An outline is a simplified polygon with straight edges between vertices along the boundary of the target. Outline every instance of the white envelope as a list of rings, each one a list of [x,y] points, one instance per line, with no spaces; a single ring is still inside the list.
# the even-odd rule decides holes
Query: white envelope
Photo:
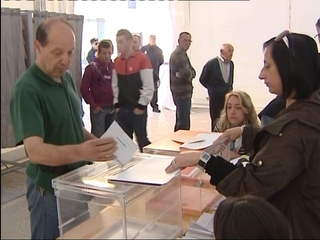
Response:
[[[101,137],[102,138],[111,137],[115,139],[117,143],[118,148],[114,155],[116,156],[116,160],[117,164],[121,166],[121,167],[127,164],[132,158],[133,154],[137,151],[138,147],[137,146],[133,141],[123,130],[115,120],[107,130]]]

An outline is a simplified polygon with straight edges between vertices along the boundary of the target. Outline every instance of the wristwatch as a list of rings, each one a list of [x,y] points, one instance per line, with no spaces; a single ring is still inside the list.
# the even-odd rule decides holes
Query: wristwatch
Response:
[[[200,156],[200,158],[198,162],[197,167],[201,169],[203,171],[205,171],[205,167],[208,161],[210,160],[211,156],[210,154],[206,152],[202,152]]]

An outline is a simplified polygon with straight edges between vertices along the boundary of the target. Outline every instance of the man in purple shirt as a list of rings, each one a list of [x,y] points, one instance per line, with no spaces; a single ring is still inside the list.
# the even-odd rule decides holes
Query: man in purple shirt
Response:
[[[113,63],[111,60],[112,50],[112,46],[109,40],[101,40],[98,46],[97,55],[94,59],[86,68],[83,76],[80,90],[83,98],[90,107],[91,133],[99,138],[104,133],[108,126],[106,126],[106,118],[112,115],[113,109],[113,102],[112,79]]]

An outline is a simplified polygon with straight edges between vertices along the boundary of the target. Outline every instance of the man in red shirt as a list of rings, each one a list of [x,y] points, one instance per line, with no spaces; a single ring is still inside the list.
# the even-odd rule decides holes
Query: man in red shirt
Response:
[[[112,50],[112,46],[109,40],[103,40],[99,42],[97,53],[97,56],[86,68],[83,76],[80,90],[83,97],[86,103],[90,105],[91,133],[99,138],[105,131],[108,126],[106,126],[106,119],[113,110],[113,102],[112,79],[113,63],[111,60]]]
[[[122,54],[115,59],[112,83],[114,96],[114,103],[117,113],[117,120],[119,124],[129,137],[133,138],[133,132],[135,133],[140,151],[142,152],[145,145],[151,144],[147,136],[147,107],[152,98],[154,89],[153,78],[153,71],[151,63],[148,56],[139,51],[134,51],[132,47],[133,43],[133,38],[131,33],[127,29],[122,29],[117,32],[116,38],[118,50]]]

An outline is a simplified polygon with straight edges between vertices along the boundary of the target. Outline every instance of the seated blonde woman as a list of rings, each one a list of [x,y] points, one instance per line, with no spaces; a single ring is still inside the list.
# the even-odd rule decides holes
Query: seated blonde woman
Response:
[[[224,106],[219,119],[214,128],[214,132],[223,132],[227,129],[231,128],[246,125],[244,126],[250,125],[254,127],[260,127],[260,122],[251,99],[249,95],[245,92],[241,91],[234,91],[227,94]],[[241,142],[242,138],[241,137],[236,140],[230,143],[230,159],[233,159],[242,155],[248,154],[243,150]]]

